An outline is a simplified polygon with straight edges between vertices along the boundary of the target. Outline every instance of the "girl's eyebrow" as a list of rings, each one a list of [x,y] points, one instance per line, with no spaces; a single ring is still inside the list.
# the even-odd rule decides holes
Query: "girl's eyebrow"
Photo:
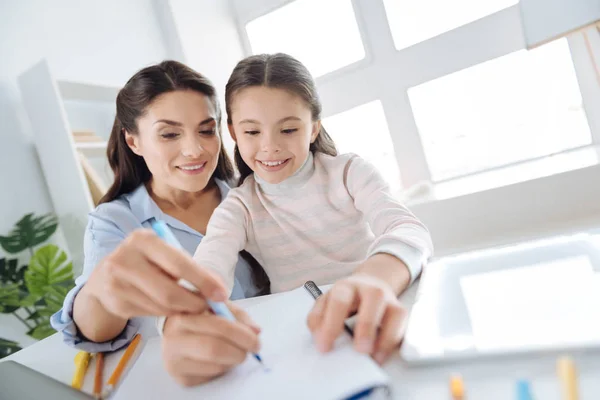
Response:
[[[301,121],[302,120],[298,117],[294,116],[289,116],[279,120],[277,123],[282,123],[291,120]],[[245,119],[241,121],[238,123],[240,124],[250,123],[255,124],[260,124],[260,122],[256,120],[252,119]]]

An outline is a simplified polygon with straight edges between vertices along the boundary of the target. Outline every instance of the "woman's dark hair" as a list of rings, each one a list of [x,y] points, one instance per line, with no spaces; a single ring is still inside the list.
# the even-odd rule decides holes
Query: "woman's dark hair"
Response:
[[[155,65],[144,68],[131,77],[124,87],[119,91],[116,101],[116,116],[107,146],[107,155],[110,166],[114,174],[114,180],[107,192],[100,200],[100,204],[112,201],[121,195],[132,191],[142,184],[150,180],[151,174],[143,158],[137,155],[130,149],[125,140],[125,130],[131,134],[139,134],[137,123],[139,117],[143,116],[147,109],[156,98],[162,94],[182,90],[191,90],[206,96],[213,105],[216,111],[216,120],[218,133],[221,137],[221,112],[215,89],[211,82],[199,73],[179,62],[167,60]],[[259,290],[258,295],[270,293],[270,284],[269,279],[261,265],[247,251],[243,251],[239,254],[251,267],[253,283]],[[223,146],[221,146],[217,166],[212,176],[227,181],[233,180],[234,172],[232,163]]]
[[[279,88],[290,92],[302,98],[309,107],[311,111],[313,122],[321,119],[322,106],[318,96],[314,80],[306,67],[301,62],[286,54],[279,53],[275,54],[268,54],[254,55],[241,60],[234,69],[226,86],[225,99],[228,125],[232,123],[231,115],[232,115],[231,107],[234,95],[241,90],[250,87],[263,86],[271,88]],[[337,149],[332,139],[321,125],[321,129],[314,143],[309,146],[312,153],[321,152],[333,156],[337,155]],[[234,159],[240,174],[239,185],[253,172],[243,160],[236,143],[234,154]]]
[[[141,184],[150,181],[151,174],[143,158],[137,155],[130,149],[125,140],[125,130],[131,134],[139,134],[137,124],[138,118],[144,115],[147,109],[156,98],[163,94],[180,90],[192,90],[208,97],[215,108],[218,134],[221,135],[221,112],[215,89],[211,82],[199,73],[179,62],[169,60],[145,68],[134,74],[119,92],[116,101],[116,116],[107,146],[107,153],[109,164],[114,174],[114,181],[99,203],[109,202],[124,194],[131,192]],[[221,146],[217,166],[212,176],[223,180],[230,181],[234,175],[233,165],[223,146]]]

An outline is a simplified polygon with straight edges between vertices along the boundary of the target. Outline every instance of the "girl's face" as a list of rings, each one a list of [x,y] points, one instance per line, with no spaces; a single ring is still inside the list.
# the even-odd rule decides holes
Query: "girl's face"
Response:
[[[218,163],[221,140],[217,132],[216,119],[216,110],[208,97],[192,90],[168,92],[157,97],[146,110],[145,114],[137,120],[138,134],[126,133],[126,141],[134,153],[143,157],[153,177],[153,184],[161,187],[188,192],[199,192],[206,187]]]
[[[243,89],[233,95],[231,107],[231,116],[232,124],[228,126],[233,139],[237,143],[241,157],[249,167],[265,181],[271,183],[279,183],[294,174],[303,164],[308,156],[310,144],[314,142],[320,129],[320,122],[313,122],[311,112],[307,104],[298,96],[283,89],[256,86]]]

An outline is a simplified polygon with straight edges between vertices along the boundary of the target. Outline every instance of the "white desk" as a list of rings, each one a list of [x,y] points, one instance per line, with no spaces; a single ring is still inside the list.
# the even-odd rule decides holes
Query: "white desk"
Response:
[[[463,376],[468,396],[472,400],[500,400],[515,399],[515,381],[520,378],[530,379],[535,399],[550,400],[560,399],[559,384],[555,372],[556,355],[512,357],[482,361],[463,362],[452,365],[443,365],[431,367],[407,367],[397,355],[385,365],[385,369],[392,379],[394,398],[405,400],[436,400],[448,398],[448,377],[454,373],[459,373]],[[73,359],[77,351],[63,344],[61,334],[56,334],[2,360],[14,360],[65,383],[70,384],[74,367]],[[600,352],[591,352],[586,354],[573,354],[578,366],[581,400],[597,400],[600,396]],[[120,358],[121,350],[106,357],[105,375],[110,373]],[[93,361],[86,375],[84,390],[91,393],[93,384],[94,366]],[[412,304],[416,290],[413,286],[402,298],[407,307]],[[157,335],[151,323],[142,327],[142,334],[144,338]],[[249,306],[261,302],[264,298],[241,300],[240,305]]]

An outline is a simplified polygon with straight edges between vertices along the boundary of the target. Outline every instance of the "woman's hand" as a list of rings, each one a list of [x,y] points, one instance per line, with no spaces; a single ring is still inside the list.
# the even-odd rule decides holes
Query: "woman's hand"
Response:
[[[252,322],[246,313],[233,304],[228,303],[229,308],[235,316],[237,321],[233,322],[213,314],[208,311],[200,314],[179,314],[166,318],[162,343],[163,359],[166,369],[174,379],[184,386],[194,386],[218,377],[244,361],[248,352],[259,352],[259,345],[258,335],[260,328]]]
[[[378,363],[382,364],[400,344],[404,334],[404,328],[407,312],[400,303],[390,281],[380,274],[388,268],[390,272],[395,271],[396,281],[402,288],[406,287],[410,275],[398,280],[399,271],[408,274],[408,270],[402,262],[394,257],[386,255],[381,256],[377,255],[370,259],[350,277],[337,281],[329,291],[318,299],[308,317],[308,326],[315,338],[316,344],[320,351],[327,352],[333,347],[334,342],[344,329],[344,320],[357,312],[354,330],[354,345],[356,350],[366,354],[370,354]],[[367,273],[370,268],[382,262],[388,267],[376,267],[379,276]],[[400,270],[397,263],[402,263]]]
[[[137,230],[125,239],[111,254],[102,259],[94,269],[85,285],[75,298],[74,307],[74,319],[79,329],[88,339],[98,342],[111,340],[121,332],[130,318],[140,316],[168,316],[180,313],[201,313],[207,309],[206,299],[223,302],[227,297],[227,291],[220,278],[208,270],[199,268],[190,256],[183,251],[170,246],[149,230]],[[177,284],[180,278],[186,279],[198,289],[198,293],[193,293]]]

